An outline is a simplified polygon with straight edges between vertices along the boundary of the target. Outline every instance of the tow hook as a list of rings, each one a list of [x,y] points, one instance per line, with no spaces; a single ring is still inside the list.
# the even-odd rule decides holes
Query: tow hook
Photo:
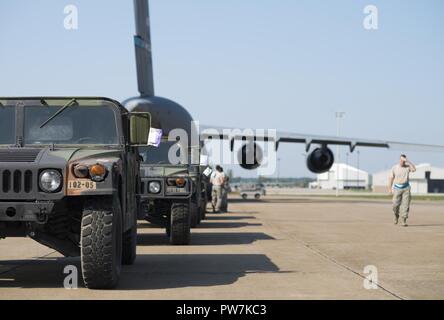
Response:
[[[40,212],[37,214],[36,215],[37,219],[37,223],[41,224],[45,224],[48,220],[49,217],[48,214],[46,206],[40,206],[39,209]]]
[[[41,212],[37,214],[37,223],[42,224],[43,224],[47,223],[48,219],[48,215],[45,213],[43,212]],[[43,210],[41,211],[45,211],[47,210]]]

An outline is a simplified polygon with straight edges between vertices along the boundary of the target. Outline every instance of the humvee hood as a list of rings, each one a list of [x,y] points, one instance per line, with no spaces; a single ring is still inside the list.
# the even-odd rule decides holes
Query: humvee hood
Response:
[[[63,159],[67,162],[69,161],[73,161],[86,159],[97,158],[104,158],[119,157],[121,151],[114,150],[92,149],[83,149],[73,148],[71,149],[60,149],[51,151],[49,150],[47,154],[48,157],[55,157]]]

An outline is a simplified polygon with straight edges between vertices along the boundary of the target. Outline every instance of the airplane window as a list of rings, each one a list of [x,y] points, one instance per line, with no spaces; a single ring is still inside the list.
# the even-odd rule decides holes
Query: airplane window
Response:
[[[13,107],[0,106],[0,145],[10,145],[15,144],[15,108]]]

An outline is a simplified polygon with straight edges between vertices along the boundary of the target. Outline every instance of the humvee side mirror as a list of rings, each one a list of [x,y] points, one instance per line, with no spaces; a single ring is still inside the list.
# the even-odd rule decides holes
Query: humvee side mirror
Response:
[[[151,117],[150,113],[144,112],[135,112],[130,114],[130,139],[131,145],[140,146],[144,145],[146,146],[148,142],[148,138],[151,126]]]

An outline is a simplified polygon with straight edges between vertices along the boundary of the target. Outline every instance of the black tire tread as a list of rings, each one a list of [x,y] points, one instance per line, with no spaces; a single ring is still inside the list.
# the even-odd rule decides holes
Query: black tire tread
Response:
[[[114,288],[117,284],[120,276],[119,267],[113,266],[113,223],[117,220],[113,218],[114,212],[112,205],[113,201],[109,199],[99,199],[101,200],[88,201],[83,212],[81,224],[81,262],[83,278],[86,286],[91,289],[109,289]],[[120,214],[119,209],[117,214]]]
[[[190,205],[183,203],[172,204],[171,215],[170,238],[170,243],[173,245],[188,245],[190,242]]]

